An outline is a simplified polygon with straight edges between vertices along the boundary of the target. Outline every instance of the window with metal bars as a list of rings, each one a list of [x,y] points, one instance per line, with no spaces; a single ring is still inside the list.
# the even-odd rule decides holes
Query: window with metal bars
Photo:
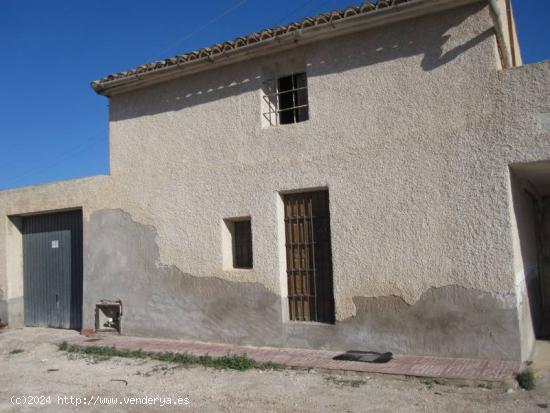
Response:
[[[242,221],[236,221],[233,223],[234,227],[233,236],[233,246],[234,250],[233,261],[233,267],[236,268],[249,269],[253,268],[252,241],[251,220],[244,220]]]
[[[263,116],[268,120],[270,125],[299,123],[309,119],[309,111],[307,81],[306,72],[281,77],[277,79],[277,88],[276,92],[268,93],[264,97],[269,109]]]
[[[287,265],[288,295],[290,321],[314,321],[328,323],[334,323],[334,307],[332,267],[329,205],[328,191],[315,191],[311,192],[287,194],[283,196],[285,212],[285,238]]]

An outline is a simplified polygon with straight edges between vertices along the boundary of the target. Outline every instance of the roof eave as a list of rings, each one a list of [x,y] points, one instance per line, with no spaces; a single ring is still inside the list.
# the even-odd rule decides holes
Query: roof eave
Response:
[[[227,51],[213,57],[209,56],[192,61],[156,69],[145,73],[135,74],[119,79],[94,83],[92,87],[99,95],[111,96],[194,73],[264,55],[294,47],[298,44],[302,45],[327,38],[370,29],[389,24],[470,4],[483,2],[487,0],[414,0],[408,2],[339,20],[325,24],[306,28]]]

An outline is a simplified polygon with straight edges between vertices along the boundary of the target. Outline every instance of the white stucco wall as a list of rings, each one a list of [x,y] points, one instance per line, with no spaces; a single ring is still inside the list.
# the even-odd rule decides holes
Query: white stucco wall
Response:
[[[505,194],[507,181],[494,180],[475,168],[469,146],[481,136],[479,126],[495,110],[489,93],[497,75],[497,54],[488,8],[471,15],[472,7],[315,44],[297,51],[297,60],[303,56],[307,65],[311,121],[262,130],[260,120],[262,67],[286,62],[287,54],[235,65],[111,98],[111,159],[113,179],[118,182],[136,182],[141,191],[124,184],[130,212],[137,220],[157,227],[162,261],[199,276],[214,276],[241,281],[259,281],[278,294],[281,290],[279,260],[274,246],[278,243],[277,194],[282,191],[328,186],[330,192],[337,319],[347,318],[355,312],[351,297],[398,295],[413,304],[428,288],[456,284],[493,292],[513,292],[514,284],[509,275],[509,242],[489,242],[497,229],[484,224],[478,205],[485,199],[474,202],[480,179],[491,179],[495,190]],[[223,217],[253,216],[255,270],[243,272],[222,270],[220,227]],[[507,167],[497,160],[502,175]],[[500,220],[507,220],[504,207]],[[506,206],[506,197],[497,201]]]

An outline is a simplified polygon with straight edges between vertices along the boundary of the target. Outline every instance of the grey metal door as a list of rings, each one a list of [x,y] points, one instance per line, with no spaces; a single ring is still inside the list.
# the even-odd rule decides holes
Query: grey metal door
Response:
[[[81,210],[24,217],[23,222],[24,282],[24,289],[25,325],[33,326],[80,329],[82,322],[82,253],[82,219]]]

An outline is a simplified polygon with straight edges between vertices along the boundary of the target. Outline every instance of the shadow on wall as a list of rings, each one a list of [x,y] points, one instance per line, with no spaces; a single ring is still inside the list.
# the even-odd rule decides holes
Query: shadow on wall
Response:
[[[331,58],[311,63],[311,69],[318,75],[344,71],[363,66],[369,66],[422,54],[421,69],[425,71],[431,71],[451,62],[462,54],[496,34],[492,28],[487,29],[476,35],[469,40],[444,52],[444,45],[452,39],[448,31],[464,23],[467,18],[479,12],[485,8],[486,4],[478,4],[470,6],[393,24],[389,26],[365,32],[360,35],[350,35],[350,40],[343,49],[338,41],[332,42],[329,50],[325,53],[319,53]],[[326,47],[328,42],[323,42],[322,47]]]
[[[487,29],[472,39],[463,44],[452,49],[444,53],[441,46],[437,49],[429,49],[424,53],[424,57],[422,61],[423,70],[430,71],[450,62],[466,51],[477,45],[494,35],[494,29]],[[442,45],[451,37],[448,35],[444,35],[440,38],[443,40]]]
[[[308,73],[312,76],[343,72],[359,67],[374,65],[384,62],[422,54],[421,69],[431,71],[449,63],[465,52],[493,36],[495,31],[491,28],[483,31],[464,43],[444,52],[444,45],[453,38],[447,31],[462,24],[470,16],[482,10],[486,5],[482,3],[438,14],[410,20],[356,34],[349,35],[344,47],[340,38],[306,45],[306,50],[319,48],[318,57],[308,58]],[[258,62],[241,62],[216,69],[214,62],[211,70],[132,92],[112,97],[110,120],[115,121],[178,110],[240,95],[254,91],[259,91],[263,80],[260,68],[261,57]],[[243,76],[243,65],[250,69]],[[212,108],[214,117],[218,115]],[[280,53],[284,59],[284,52]]]

